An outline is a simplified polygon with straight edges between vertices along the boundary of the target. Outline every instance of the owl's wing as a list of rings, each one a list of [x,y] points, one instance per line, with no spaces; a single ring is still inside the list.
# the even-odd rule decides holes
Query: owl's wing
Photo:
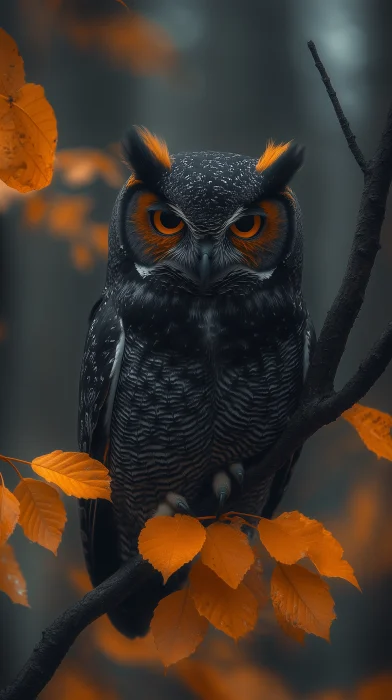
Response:
[[[110,422],[125,343],[125,336],[122,321],[116,312],[110,300],[103,298],[94,306],[90,315],[90,325],[86,341],[81,370],[79,397],[79,449],[105,464],[109,446]],[[116,535],[112,504],[104,499],[90,500],[80,499],[80,518],[83,544],[87,567],[94,586],[112,574],[119,566],[116,549]]]
[[[278,506],[290,481],[294,467],[302,451],[302,447],[300,447],[275,475],[270,490],[268,499],[263,509],[262,516],[266,518],[271,518],[274,512]],[[304,332],[303,359],[303,378],[305,380],[310,360],[316,341],[316,335],[314,327],[309,315],[308,314]]]

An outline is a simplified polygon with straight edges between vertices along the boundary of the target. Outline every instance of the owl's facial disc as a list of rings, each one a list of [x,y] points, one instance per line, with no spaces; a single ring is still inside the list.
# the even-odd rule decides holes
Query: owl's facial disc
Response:
[[[297,203],[287,185],[302,163],[304,151],[294,144],[284,143],[277,145],[269,142],[262,156],[257,160],[238,155],[212,152],[187,153],[171,155],[163,142],[145,130],[136,129],[131,132],[125,150],[135,175],[129,180],[125,233],[126,245],[122,248],[137,275],[149,285],[155,281],[164,287],[181,288],[194,294],[234,293],[239,284],[246,283],[247,287],[263,284],[267,279],[269,286],[282,277],[274,272],[284,269],[292,250],[297,228]]]
[[[191,212],[184,213],[180,208],[154,193],[146,191],[141,184],[132,196],[127,218],[127,239],[135,269],[141,278],[164,280],[166,285],[185,288],[189,292],[196,294],[228,293],[241,281],[256,285],[270,278],[282,259],[290,237],[291,224],[288,212],[291,195],[287,192],[278,197],[259,201],[248,207],[241,206],[220,221],[219,225],[207,230],[191,219]]]

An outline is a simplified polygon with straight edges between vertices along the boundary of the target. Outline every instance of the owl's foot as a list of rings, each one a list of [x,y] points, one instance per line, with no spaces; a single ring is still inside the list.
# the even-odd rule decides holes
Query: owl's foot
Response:
[[[228,471],[220,471],[215,474],[213,480],[212,485],[214,493],[218,500],[217,516],[221,515],[224,511],[224,507],[234,489],[242,489],[245,474],[243,464],[238,462],[232,464],[228,467]]]
[[[166,496],[164,501],[160,503],[153,517],[164,515],[168,516],[172,516],[176,514],[183,514],[192,516],[193,514],[185,498],[179,494],[173,492],[169,492]]]

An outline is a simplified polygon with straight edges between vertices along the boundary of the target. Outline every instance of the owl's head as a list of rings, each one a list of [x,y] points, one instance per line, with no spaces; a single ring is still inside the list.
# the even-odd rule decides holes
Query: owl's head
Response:
[[[289,276],[293,285],[300,284],[302,261],[301,218],[297,200],[287,185],[303,162],[303,149],[291,143],[275,145],[270,141],[259,160],[229,153],[209,152],[182,153],[170,156],[166,144],[143,128],[133,128],[124,144],[124,151],[133,173],[118,195],[112,218],[109,243],[108,280],[137,282],[148,287],[182,290],[195,295],[230,294],[245,288],[260,288],[280,283]]]

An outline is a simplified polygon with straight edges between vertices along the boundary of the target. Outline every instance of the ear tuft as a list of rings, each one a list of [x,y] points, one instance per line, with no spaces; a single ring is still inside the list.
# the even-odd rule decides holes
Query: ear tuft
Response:
[[[128,133],[122,142],[123,149],[125,158],[133,170],[137,178],[148,184],[153,184],[159,181],[163,174],[171,168],[171,161],[169,152],[166,143],[143,127],[133,127]]]
[[[289,147],[291,142],[277,144],[271,139],[267,141],[266,147],[264,153],[260,157],[256,165],[256,172],[262,172],[275,162]]]
[[[272,194],[283,190],[303,163],[305,150],[303,146],[290,142],[273,148],[282,150],[277,154],[271,154],[271,159],[269,164],[263,169],[262,173],[264,181],[264,190],[265,194]],[[267,154],[268,145],[266,151]]]

